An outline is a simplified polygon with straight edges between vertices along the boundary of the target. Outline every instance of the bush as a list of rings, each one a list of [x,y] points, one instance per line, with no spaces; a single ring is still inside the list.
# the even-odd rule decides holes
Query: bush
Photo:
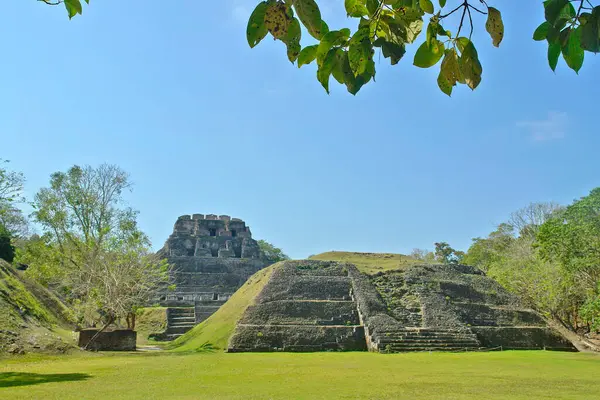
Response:
[[[15,250],[11,242],[11,236],[9,232],[2,226],[0,226],[0,259],[3,259],[11,264],[14,259],[15,255]]]

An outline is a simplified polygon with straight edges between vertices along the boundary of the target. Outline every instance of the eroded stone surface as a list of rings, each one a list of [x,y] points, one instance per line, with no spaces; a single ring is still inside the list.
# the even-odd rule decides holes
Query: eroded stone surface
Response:
[[[165,337],[171,339],[184,333],[196,324],[206,319],[220,308],[239,287],[243,285],[250,276],[267,265],[262,259],[258,244],[252,237],[250,229],[243,220],[225,215],[205,214],[195,214],[178,217],[172,233],[159,253],[166,258],[173,268],[171,274],[171,284],[175,284],[175,290],[161,289],[155,301],[166,307],[190,307],[193,312],[193,323],[185,325],[170,321]],[[179,311],[173,308],[173,315]]]
[[[520,300],[478,269],[459,265],[416,266],[408,269],[368,275],[362,273],[352,264],[324,261],[285,261],[278,265],[270,280],[239,321],[229,343],[229,351],[299,351],[368,350],[384,352],[431,351],[468,351],[492,349],[546,349],[575,351],[573,344],[548,327],[541,316],[521,304]]]

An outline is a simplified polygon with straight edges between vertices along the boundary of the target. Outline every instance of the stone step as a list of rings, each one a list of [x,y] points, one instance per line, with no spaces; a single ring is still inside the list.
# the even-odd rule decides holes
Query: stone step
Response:
[[[176,339],[181,336],[183,336],[183,334],[178,333],[176,334],[169,334],[165,335],[165,341],[171,341]]]
[[[190,328],[190,329],[194,327],[196,325],[194,324],[182,323],[179,323],[175,324],[170,324],[169,323],[168,328]]]
[[[178,311],[176,312],[172,310],[169,311],[169,315],[172,316],[193,316],[195,312],[193,308],[192,310],[188,311]]]
[[[415,339],[411,340],[404,340],[402,341],[390,339],[381,339],[377,341],[380,345],[391,344],[402,344],[406,345],[423,344],[428,344],[426,345],[433,344],[454,344],[462,346],[463,345],[473,345],[478,346],[479,342],[473,339],[455,340],[439,340],[441,339],[433,340],[419,340]]]
[[[440,352],[453,352],[476,351],[480,349],[476,347],[409,347],[395,348],[393,347],[388,349],[380,349],[380,352],[386,353],[389,352],[393,353],[410,352],[433,352],[431,351]]]
[[[385,334],[381,335],[377,334],[378,335],[374,335],[377,339],[384,340],[382,339],[395,340],[409,340],[413,339],[420,340],[426,339],[424,340],[477,340],[477,336],[465,334],[466,335],[446,335],[448,334],[440,335],[405,335],[391,334],[387,335]]]
[[[167,334],[183,334],[187,332],[193,328],[193,326],[187,326],[183,327],[168,327],[166,331]]]
[[[195,322],[195,317],[191,316],[193,317],[175,317],[169,318],[169,322],[173,321],[174,322],[182,321],[183,322]]]
[[[183,313],[193,313],[194,311],[194,307],[189,307],[185,308],[170,308],[168,309],[170,313],[176,313],[174,314]]]
[[[480,344],[476,343],[388,343],[386,344],[380,344],[378,347],[381,349],[387,347],[393,348],[398,348],[428,347],[426,348],[433,347],[449,347],[472,348],[478,348]]]
[[[431,336],[440,337],[445,337],[468,336],[475,336],[474,334],[467,332],[435,332],[427,331],[423,332],[407,331],[402,332],[394,331],[385,331],[381,332],[374,332],[379,337],[385,337],[383,336],[392,337],[433,337]]]

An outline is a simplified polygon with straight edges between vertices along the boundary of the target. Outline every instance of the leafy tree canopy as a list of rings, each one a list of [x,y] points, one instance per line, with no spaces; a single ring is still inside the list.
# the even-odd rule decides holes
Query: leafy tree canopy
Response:
[[[574,331],[578,331],[583,323],[590,329],[600,329],[600,188],[596,188],[587,196],[564,208],[552,203],[534,203],[512,214],[508,223],[503,223],[486,238],[475,238],[463,262],[479,267],[509,290],[518,295],[530,306]]]
[[[462,263],[465,253],[461,251],[458,251],[452,248],[448,243],[444,242],[434,243],[435,249],[435,260],[442,263],[447,264],[458,264]]]
[[[0,159],[0,229],[4,230],[8,236],[18,236],[26,233],[27,227],[27,222],[21,211],[17,206],[20,203],[24,202],[23,190],[25,179],[22,173],[9,170],[6,166],[8,161]]]
[[[49,187],[43,188],[36,194],[34,201],[34,217],[43,229],[43,236],[33,238],[26,243],[19,255],[19,261],[30,265],[29,272],[41,281],[59,288],[73,307],[80,324],[92,324],[102,321],[105,327],[121,318],[126,318],[133,330],[136,309],[147,303],[158,286],[168,282],[168,265],[151,252],[149,241],[145,234],[138,229],[136,221],[137,213],[123,204],[122,192],[132,187],[128,175],[117,166],[102,165],[98,168],[74,166],[67,171],[52,174]]]
[[[285,254],[281,249],[276,247],[270,243],[264,240],[259,240],[258,244],[260,248],[263,259],[271,264],[281,261],[289,260],[291,258]]]
[[[318,80],[328,93],[330,77],[345,85],[350,93],[355,94],[366,84],[375,78],[376,71],[374,57],[376,49],[394,66],[404,57],[407,45],[418,45],[412,64],[420,68],[429,68],[439,65],[438,85],[441,91],[450,96],[455,86],[463,84],[474,90],[482,81],[483,69],[475,45],[471,40],[477,21],[483,22],[477,28],[485,28],[493,46],[499,47],[505,35],[505,27],[500,10],[487,3],[492,0],[344,0],[347,16],[357,20],[359,26],[353,33],[348,27],[332,31],[322,17],[317,0],[264,0],[257,5],[248,21],[247,38],[250,48],[257,45],[269,34],[286,45],[288,59],[299,67],[316,61]],[[584,62],[586,52],[596,53],[600,51],[600,6],[595,6],[591,0],[544,0],[544,19],[532,35],[534,40],[547,42],[549,67],[555,71],[560,56],[575,73],[580,70]],[[51,5],[65,4],[69,19],[82,13],[82,0],[38,0]],[[302,46],[303,28],[317,43]]]

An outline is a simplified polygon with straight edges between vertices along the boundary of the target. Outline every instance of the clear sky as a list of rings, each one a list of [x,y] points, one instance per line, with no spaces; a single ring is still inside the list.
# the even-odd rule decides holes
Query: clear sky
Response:
[[[287,61],[283,44],[267,39],[252,51],[245,40],[246,19],[258,0],[190,1],[92,0],[82,15],[69,22],[63,7],[49,7],[32,0],[4,0],[0,17],[0,157],[12,160],[11,167],[26,173],[29,197],[48,182],[50,173],[78,164],[116,163],[130,173],[135,186],[127,201],[140,212],[140,223],[158,249],[165,242],[178,215],[196,213],[227,214],[247,220],[256,238],[271,241],[295,258],[330,250],[409,253],[413,247],[432,248],[435,241],[445,241],[466,251],[473,237],[485,235],[515,210],[535,200],[568,203],[600,185],[600,130],[597,124],[600,58],[586,53],[586,63],[578,76],[561,61],[556,75],[547,66],[545,43],[531,41],[532,32],[543,19],[541,1],[490,1],[502,11],[508,28],[501,49],[494,49],[478,15],[475,39],[484,68],[483,84],[474,92],[460,86],[451,99],[440,93],[435,81],[437,72],[411,66],[415,45],[400,64],[392,68],[383,57],[378,64],[377,83],[368,85],[354,98],[332,79],[333,93],[328,96],[315,79],[315,65],[298,69]],[[347,26],[342,0],[321,0],[324,16],[332,29]]]

